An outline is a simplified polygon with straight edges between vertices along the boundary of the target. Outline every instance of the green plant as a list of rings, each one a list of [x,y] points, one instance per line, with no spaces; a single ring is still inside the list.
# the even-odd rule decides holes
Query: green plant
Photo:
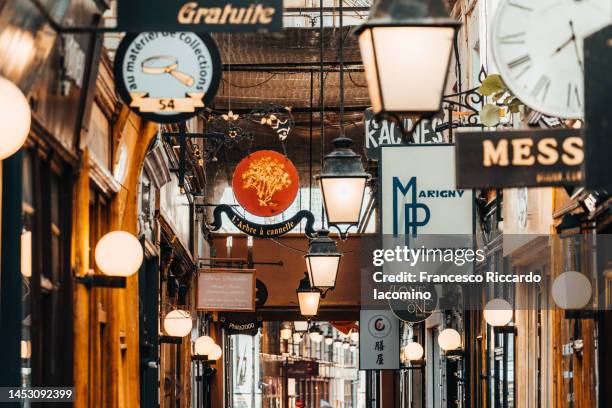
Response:
[[[491,97],[493,103],[489,103],[485,104],[479,113],[480,119],[482,124],[489,127],[495,126],[499,124],[499,110],[500,106],[505,106],[512,113],[518,113],[524,104],[511,92],[504,82],[500,75],[494,74],[486,76],[478,90],[481,95]]]

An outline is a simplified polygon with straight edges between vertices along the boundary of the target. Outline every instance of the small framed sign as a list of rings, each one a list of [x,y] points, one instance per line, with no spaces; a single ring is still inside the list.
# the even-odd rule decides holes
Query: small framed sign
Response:
[[[215,311],[255,311],[255,306],[256,278],[254,269],[198,269],[197,292],[197,297],[196,306],[198,310]]]
[[[173,123],[185,120],[194,116],[211,102],[217,91],[221,78],[222,65],[217,45],[209,34],[188,32],[146,32],[138,34],[128,34],[120,43],[115,58],[114,69],[117,91],[124,102],[136,113],[147,120],[160,123]]]

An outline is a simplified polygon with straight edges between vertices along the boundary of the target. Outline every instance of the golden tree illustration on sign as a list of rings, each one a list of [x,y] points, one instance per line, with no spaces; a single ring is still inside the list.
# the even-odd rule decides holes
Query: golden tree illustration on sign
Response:
[[[271,157],[263,157],[253,161],[249,165],[248,169],[242,174],[243,189],[256,189],[258,200],[260,207],[276,206],[276,203],[272,202],[272,198],[275,193],[284,189],[291,185],[290,175],[285,170],[285,165]]]

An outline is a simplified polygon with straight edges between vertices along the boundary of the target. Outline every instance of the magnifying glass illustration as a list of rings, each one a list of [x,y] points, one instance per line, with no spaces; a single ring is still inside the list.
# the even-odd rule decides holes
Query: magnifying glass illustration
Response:
[[[143,60],[141,64],[142,72],[146,74],[158,75],[165,74],[169,74],[186,86],[190,87],[194,85],[195,81],[193,77],[183,72],[177,71],[178,65],[178,61],[175,57],[164,55],[155,56],[149,57]]]

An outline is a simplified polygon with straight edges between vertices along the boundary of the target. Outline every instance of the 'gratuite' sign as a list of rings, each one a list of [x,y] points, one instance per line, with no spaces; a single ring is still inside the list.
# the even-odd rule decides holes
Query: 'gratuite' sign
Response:
[[[205,1],[155,0],[124,0],[118,2],[118,28],[130,32],[155,31],[233,32],[242,31],[256,31],[263,32],[281,31],[283,27],[283,0],[209,0]]]

